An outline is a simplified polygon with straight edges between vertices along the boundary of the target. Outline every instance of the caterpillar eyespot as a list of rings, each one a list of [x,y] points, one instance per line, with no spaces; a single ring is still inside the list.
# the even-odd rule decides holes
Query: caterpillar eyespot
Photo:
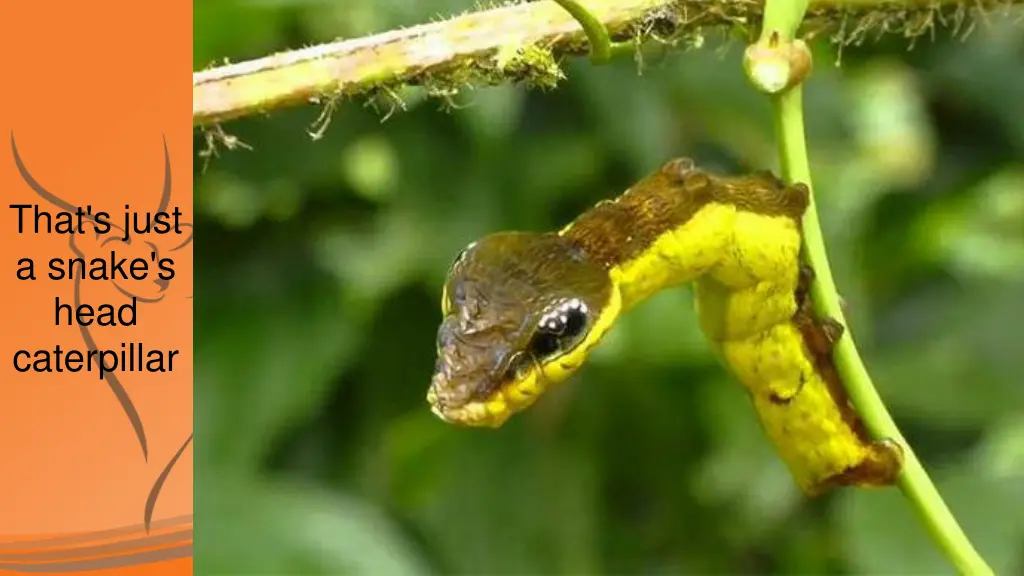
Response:
[[[577,298],[572,298],[555,306],[542,316],[530,342],[529,352],[542,361],[564,350],[570,350],[584,334],[589,318],[589,309],[583,301]]]
[[[836,486],[892,485],[902,469],[903,453],[895,442],[871,439],[843,389],[831,359],[831,349],[843,327],[814,316],[808,294],[814,272],[800,263],[801,219],[810,202],[809,189],[801,184],[787,185],[768,171],[736,176],[717,175],[698,169],[691,159],[670,160],[615,199],[600,202],[556,233],[499,232],[480,239],[460,254],[445,283],[442,308],[445,318],[439,331],[438,362],[426,397],[434,413],[446,421],[463,426],[501,426],[510,416],[531,406],[546,389],[574,374],[621,314],[659,291],[693,282],[699,325],[732,375],[747,389],[768,437],[805,493],[813,496]]]

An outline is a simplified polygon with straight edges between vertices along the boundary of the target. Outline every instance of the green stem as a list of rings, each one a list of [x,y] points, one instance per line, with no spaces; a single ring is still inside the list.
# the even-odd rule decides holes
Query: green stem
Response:
[[[960,573],[974,575],[993,574],[992,570],[974,548],[947,506],[914,452],[900,432],[875,388],[852,337],[841,307],[829,264],[815,203],[812,194],[810,206],[804,218],[804,256],[816,274],[811,294],[816,310],[824,317],[831,317],[847,327],[834,352],[836,367],[853,402],[860,412],[868,428],[876,437],[893,439],[903,447],[905,459],[898,486],[911,503],[933,539]],[[811,186],[802,115],[802,89],[798,86],[773,98],[780,145],[783,178],[789,182],[802,182]]]
[[[600,65],[608,63],[615,54],[631,48],[631,42],[612,42],[607,28],[603,22],[589,10],[575,0],[553,0],[577,20],[583,29],[590,45],[590,59],[593,64]]]
[[[897,486],[910,502],[936,544],[960,573],[971,575],[992,575],[993,571],[975,549],[950,511],[919,460],[899,430],[874,386],[853,339],[844,315],[829,264],[813,192],[810,205],[803,220],[805,257],[815,272],[811,295],[817,312],[824,317],[831,317],[847,327],[834,352],[836,367],[853,402],[860,412],[868,428],[876,437],[893,439],[903,447],[906,460]],[[804,183],[813,191],[805,134],[802,103],[802,86],[798,85],[772,96],[783,178],[787,181]],[[767,0],[763,38],[774,32],[785,42],[792,41],[807,5],[806,1]]]
[[[607,29],[602,22],[595,17],[591,12],[574,0],[554,0],[574,17],[579,22],[585,33],[590,44],[590,59],[596,64],[602,64],[608,62],[611,58],[611,41]]]

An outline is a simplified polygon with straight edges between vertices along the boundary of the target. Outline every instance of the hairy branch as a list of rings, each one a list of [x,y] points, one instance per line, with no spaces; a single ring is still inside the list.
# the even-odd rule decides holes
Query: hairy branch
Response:
[[[406,85],[424,86],[433,93],[443,95],[471,86],[518,82],[537,87],[550,88],[563,78],[558,57],[587,54],[587,41],[577,20],[554,2],[542,0],[473,12],[444,21],[291,51],[198,72],[193,75],[193,126],[201,126],[309,102],[331,101],[337,97],[393,95]],[[969,30],[976,20],[1000,8],[1020,7],[1024,0],[812,0],[802,28],[804,34],[847,45],[886,34],[898,34],[911,38],[933,33],[940,26],[957,33]],[[694,44],[712,29],[757,30],[763,11],[763,0],[589,0],[586,4],[591,13],[605,24],[613,38]]]

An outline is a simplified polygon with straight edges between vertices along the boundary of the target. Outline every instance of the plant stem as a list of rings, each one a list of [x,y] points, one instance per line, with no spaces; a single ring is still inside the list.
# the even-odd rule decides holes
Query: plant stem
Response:
[[[338,97],[367,97],[382,92],[393,96],[407,85],[424,85],[456,90],[472,86],[525,81],[545,88],[560,79],[545,62],[511,60],[514,66],[507,66],[509,54],[540,48],[551,58],[586,53],[586,38],[581,26],[564,7],[553,1],[541,0],[474,12],[442,21],[280,53],[253,60],[198,71],[193,74],[193,126],[201,126],[307,103],[328,101]],[[957,30],[990,11],[1022,5],[1024,0],[810,0],[805,26],[841,45],[885,34],[898,34],[910,38],[932,33],[937,25]],[[660,39],[702,35],[713,29],[745,27],[762,19],[763,0],[586,0],[587,12],[614,37],[643,39],[654,29]]]
[[[612,54],[612,44],[606,26],[586,8],[574,0],[553,0],[558,4],[562,6],[581,26],[585,33],[590,44],[590,60],[596,64],[604,64],[611,60]]]
[[[841,307],[829,264],[812,192],[810,205],[804,219],[804,249],[807,260],[816,273],[811,295],[817,312],[824,317],[832,317],[847,328],[834,349],[834,361],[845,387],[872,434],[879,438],[890,438],[899,443],[904,451],[904,465],[898,484],[933,539],[945,555],[961,574],[976,575],[989,575],[994,573],[974,548],[947,506],[914,452],[899,430],[874,386],[852,337]],[[811,185],[804,135],[801,87],[797,86],[781,95],[773,96],[780,146],[783,177],[790,182],[802,182]]]
[[[898,482],[899,488],[910,502],[929,533],[944,554],[960,573],[971,575],[992,575],[993,571],[975,549],[950,511],[919,460],[899,430],[875,388],[856,346],[841,306],[829,263],[814,198],[804,127],[801,83],[772,97],[783,179],[791,183],[804,182],[812,191],[810,204],[803,221],[803,248],[805,257],[815,273],[811,296],[818,314],[835,319],[847,328],[834,349],[834,361],[845,387],[871,433],[880,438],[889,438],[899,443],[904,451],[904,466]],[[782,41],[793,41],[807,1],[767,0],[765,21],[762,38],[775,31]]]

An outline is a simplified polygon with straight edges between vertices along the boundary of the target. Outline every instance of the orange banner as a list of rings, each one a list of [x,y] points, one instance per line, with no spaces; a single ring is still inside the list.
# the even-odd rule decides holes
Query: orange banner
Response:
[[[0,343],[0,571],[54,573],[103,570],[130,573],[188,574],[192,571],[193,516],[192,395],[193,364],[192,341],[192,129],[191,125],[192,3],[99,0],[92,2],[4,2],[0,7],[0,188],[3,192],[0,223]]]

